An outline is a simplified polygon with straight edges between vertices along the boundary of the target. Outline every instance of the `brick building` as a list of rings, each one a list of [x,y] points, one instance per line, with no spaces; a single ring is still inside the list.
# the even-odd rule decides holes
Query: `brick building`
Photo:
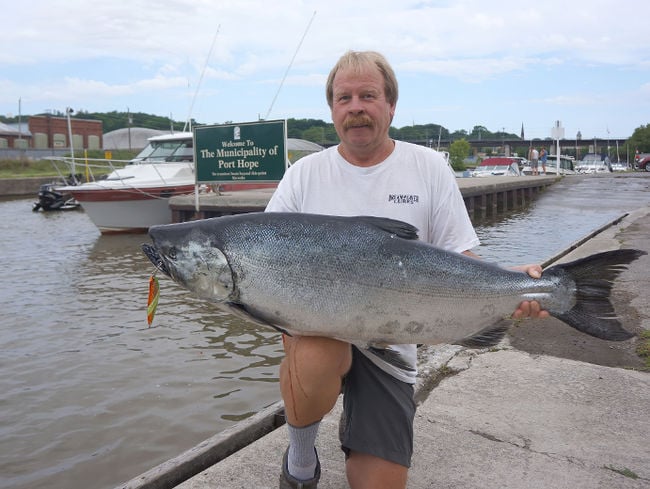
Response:
[[[3,124],[0,128],[0,148],[17,149],[64,149],[70,147],[68,126],[66,117],[47,115],[28,117],[28,125],[26,129],[17,125]],[[101,149],[103,145],[103,126],[102,121],[88,119],[70,118],[70,124],[72,135],[72,146],[76,149]]]

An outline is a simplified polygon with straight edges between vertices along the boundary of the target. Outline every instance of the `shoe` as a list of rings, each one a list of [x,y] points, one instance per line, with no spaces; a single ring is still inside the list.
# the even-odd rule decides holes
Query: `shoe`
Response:
[[[312,479],[306,480],[299,480],[290,475],[288,471],[288,447],[284,454],[282,465],[282,470],[279,481],[279,489],[317,489],[317,485],[319,481],[321,473],[321,469],[317,454],[316,452],[317,464],[315,471],[315,475]]]

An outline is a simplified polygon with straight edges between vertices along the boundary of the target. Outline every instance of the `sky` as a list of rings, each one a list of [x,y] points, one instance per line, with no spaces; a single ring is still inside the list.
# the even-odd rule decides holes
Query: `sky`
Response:
[[[347,50],[377,50],[386,56],[397,74],[400,92],[393,126],[400,128],[412,124],[439,124],[453,132],[483,126],[493,132],[505,131],[519,135],[523,124],[526,139],[550,137],[557,120],[568,137],[628,138],[641,125],[650,124],[650,3],[646,0],[272,0],[22,0],[3,2],[0,59],[0,114],[7,116],[73,110],[96,112],[125,111],[149,113],[184,121],[190,118],[205,124],[298,118],[331,120],[324,93],[327,74],[340,56]]]

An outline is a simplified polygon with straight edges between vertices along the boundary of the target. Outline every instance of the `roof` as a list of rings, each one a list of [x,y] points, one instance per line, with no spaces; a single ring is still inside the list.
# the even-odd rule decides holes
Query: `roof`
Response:
[[[324,149],[324,147],[316,143],[301,139],[291,138],[287,138],[287,149],[294,151],[320,151]]]
[[[103,135],[103,149],[111,150],[124,149],[130,149],[128,148],[139,150],[147,146],[149,137],[165,134],[166,131],[137,127],[132,127],[130,128],[123,128],[108,132]],[[129,135],[130,137],[130,144],[129,141]]]
[[[15,125],[16,126],[7,124],[0,122],[0,134],[11,135],[17,135],[21,132],[18,129],[17,124]],[[25,134],[25,130],[21,133]]]

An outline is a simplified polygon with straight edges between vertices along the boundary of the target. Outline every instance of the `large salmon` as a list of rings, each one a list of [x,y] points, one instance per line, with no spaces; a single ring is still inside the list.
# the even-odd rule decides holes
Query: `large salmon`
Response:
[[[495,323],[511,314],[523,300],[537,300],[550,314],[582,332],[607,340],[625,340],[633,336],[620,325],[609,298],[613,282],[623,269],[646,252],[628,249],[605,252],[547,269],[539,279],[463,255],[442,250],[417,240],[417,229],[404,222],[374,217],[345,217],[292,213],[250,213],[154,227],[148,231],[154,245],[143,244],[144,251],[160,270],[200,297],[226,305],[256,321],[290,334],[325,336],[372,345],[411,343],[459,343],[472,346],[487,346],[497,343],[505,332],[503,322],[496,328]]]

